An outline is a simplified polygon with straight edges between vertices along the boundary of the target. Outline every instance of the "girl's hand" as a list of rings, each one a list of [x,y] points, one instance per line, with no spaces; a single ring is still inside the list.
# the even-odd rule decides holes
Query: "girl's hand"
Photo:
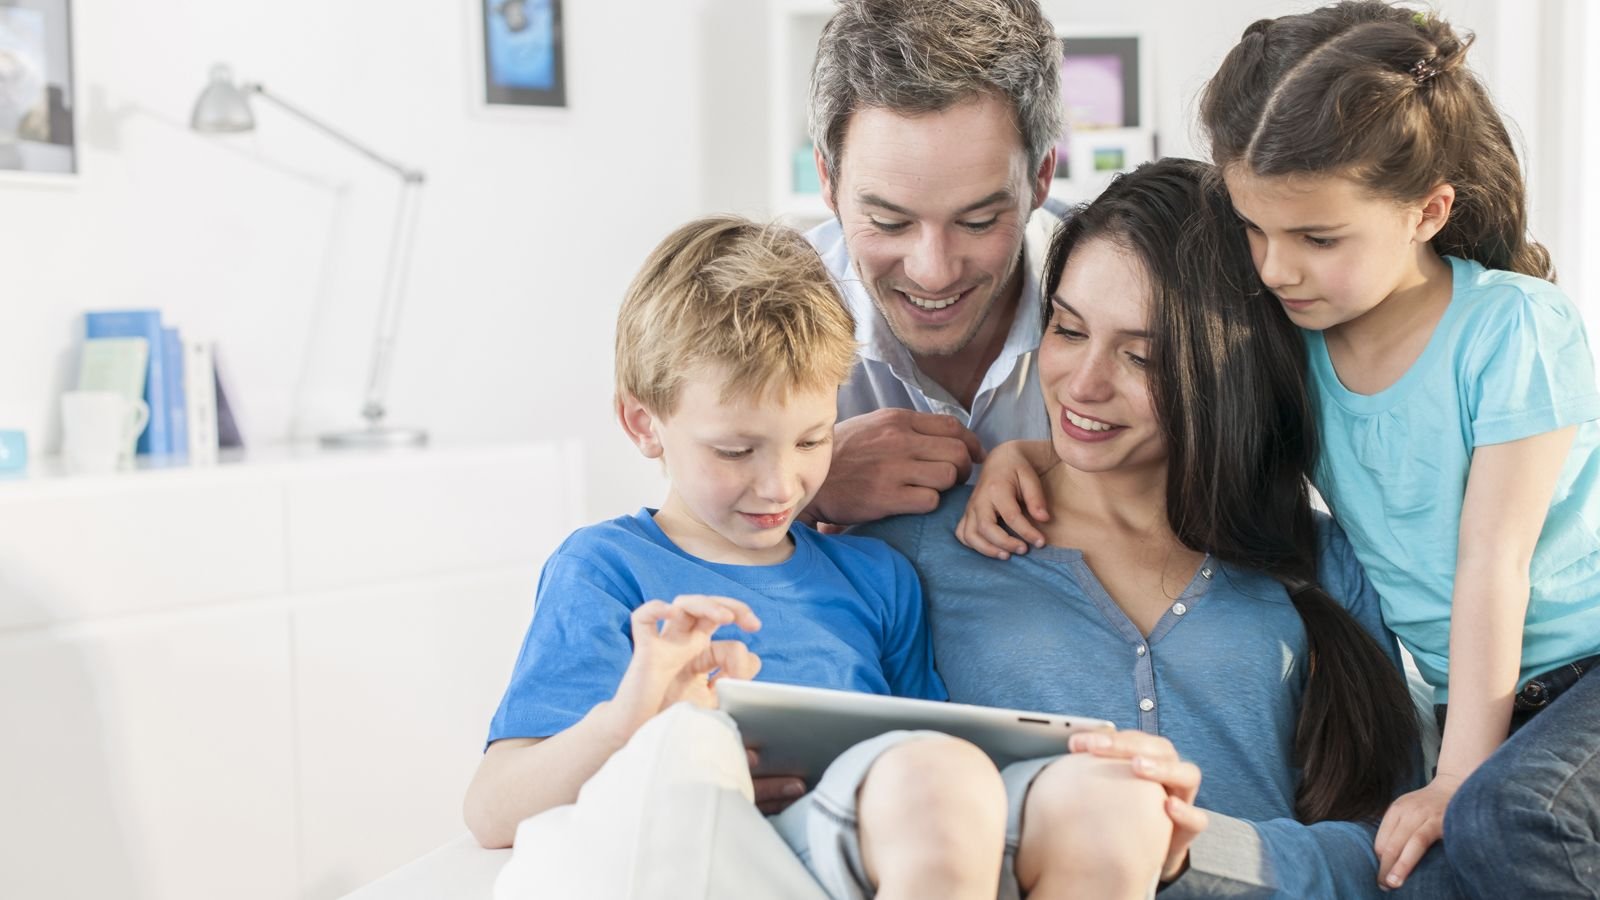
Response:
[[[762,627],[760,621],[744,602],[725,597],[682,594],[670,604],[654,599],[635,609],[630,619],[635,653],[613,699],[631,730],[665,708],[683,700],[709,709],[717,706],[714,685],[719,677],[752,678],[760,669],[760,659],[738,640],[711,641],[711,634],[724,625],[733,624],[750,633]]]
[[[1391,889],[1400,887],[1429,847],[1442,836],[1444,816],[1449,802],[1460,785],[1462,780],[1440,772],[1426,787],[1398,797],[1385,813],[1375,841],[1375,850],[1379,857],[1378,877],[1380,888]]]
[[[1097,757],[1129,759],[1135,776],[1161,785],[1167,792],[1166,811],[1174,827],[1167,857],[1161,873],[1162,883],[1173,881],[1187,869],[1189,848],[1196,836],[1207,828],[1208,815],[1193,804],[1203,775],[1197,765],[1181,760],[1169,739],[1135,730],[1110,733],[1100,732],[1074,734],[1068,744],[1072,752],[1087,752]]]
[[[986,555],[1004,560],[1014,553],[1025,554],[1030,543],[1036,547],[1043,547],[1046,539],[1034,523],[1049,520],[1049,511],[1040,475],[1057,462],[1050,441],[1011,441],[994,448],[988,455],[955,534],[964,545]],[[1001,522],[1015,534],[1007,533]]]

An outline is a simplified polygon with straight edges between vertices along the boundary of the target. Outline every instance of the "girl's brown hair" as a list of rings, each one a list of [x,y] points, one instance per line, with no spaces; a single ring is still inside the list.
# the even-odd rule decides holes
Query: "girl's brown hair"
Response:
[[[1330,174],[1353,178],[1373,193],[1400,202],[1416,201],[1442,182],[1453,186],[1457,196],[1449,220],[1430,243],[1438,253],[1477,261],[1486,267],[1552,279],[1549,252],[1528,237],[1525,187],[1517,156],[1504,123],[1481,82],[1464,63],[1473,36],[1459,37],[1450,25],[1434,16],[1377,0],[1348,0],[1305,13],[1255,21],[1246,31],[1201,94],[1200,117],[1219,169],[1242,165],[1255,175]]]

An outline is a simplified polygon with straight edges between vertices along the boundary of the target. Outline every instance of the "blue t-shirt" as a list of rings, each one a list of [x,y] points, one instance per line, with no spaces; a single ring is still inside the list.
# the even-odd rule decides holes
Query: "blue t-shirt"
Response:
[[[748,603],[763,624],[753,635],[726,625],[713,638],[742,640],[763,661],[758,680],[938,700],[948,697],[934,668],[920,585],[908,561],[881,541],[856,536],[826,536],[798,524],[790,529],[795,551],[789,560],[773,566],[724,565],[704,561],[679,549],[654,522],[652,509],[577,530],[546,562],[540,581],[533,617],[508,688],[491,723],[488,741],[514,737],[548,737],[571,727],[599,703],[612,697],[632,657],[630,615],[651,598],[668,601],[685,592],[726,596]]]
[[[1282,585],[1267,575],[1206,558],[1146,637],[1106,591],[1079,550],[1050,546],[999,562],[961,546],[953,534],[972,490],[964,485],[946,493],[936,511],[925,516],[901,516],[861,527],[858,532],[882,538],[911,559],[922,581],[939,669],[955,702],[1101,718],[1169,738],[1181,755],[1203,771],[1197,802],[1213,813],[1211,825],[1191,848],[1190,871],[1161,893],[1163,897],[1261,896],[1327,898],[1378,896],[1373,825],[1339,821],[1303,825],[1293,818],[1298,778],[1293,749],[1307,674],[1307,638],[1303,621]],[[1320,517],[1319,583],[1380,643],[1398,669],[1399,650],[1381,622],[1377,598],[1338,527]]]
[[[1600,424],[1600,404],[1591,355],[1579,311],[1557,287],[1542,280],[1447,256],[1453,279],[1451,302],[1420,357],[1394,385],[1372,396],[1352,393],[1338,380],[1321,332],[1307,332],[1309,367],[1323,450],[1314,482],[1345,531],[1382,599],[1384,620],[1415,657],[1419,669],[1444,703],[1448,669],[1449,626],[1461,513],[1473,450],[1578,425],[1575,441],[1562,470],[1531,564],[1531,592],[1523,640],[1521,680],[1600,651]]]

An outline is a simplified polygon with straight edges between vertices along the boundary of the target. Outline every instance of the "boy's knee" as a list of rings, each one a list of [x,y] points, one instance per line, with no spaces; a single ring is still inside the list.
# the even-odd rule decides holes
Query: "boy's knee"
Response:
[[[914,815],[929,825],[950,821],[957,830],[990,821],[1003,827],[1005,811],[1004,788],[995,765],[983,751],[965,740],[943,736],[905,741],[883,752],[871,765],[858,795],[862,819],[877,815],[892,817]]]
[[[1085,755],[1067,755],[1044,769],[1034,781],[1024,802],[1022,850],[1033,858],[1034,867],[1073,867],[1081,863],[1103,868],[1122,868],[1141,872],[1162,860],[1171,837],[1171,822],[1165,811],[1166,790],[1159,785],[1134,776],[1126,760],[1101,759]]]

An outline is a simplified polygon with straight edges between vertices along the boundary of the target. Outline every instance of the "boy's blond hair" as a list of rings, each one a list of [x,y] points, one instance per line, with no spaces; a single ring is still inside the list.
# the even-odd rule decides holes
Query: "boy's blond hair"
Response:
[[[723,215],[698,219],[678,228],[655,248],[628,289],[619,314],[615,347],[617,391],[633,395],[651,413],[666,419],[675,411],[685,380],[711,366],[723,369],[722,402],[751,397],[787,398],[791,391],[835,390],[847,380],[857,350],[853,320],[818,254],[798,232],[780,225],[761,225],[740,217]]]

